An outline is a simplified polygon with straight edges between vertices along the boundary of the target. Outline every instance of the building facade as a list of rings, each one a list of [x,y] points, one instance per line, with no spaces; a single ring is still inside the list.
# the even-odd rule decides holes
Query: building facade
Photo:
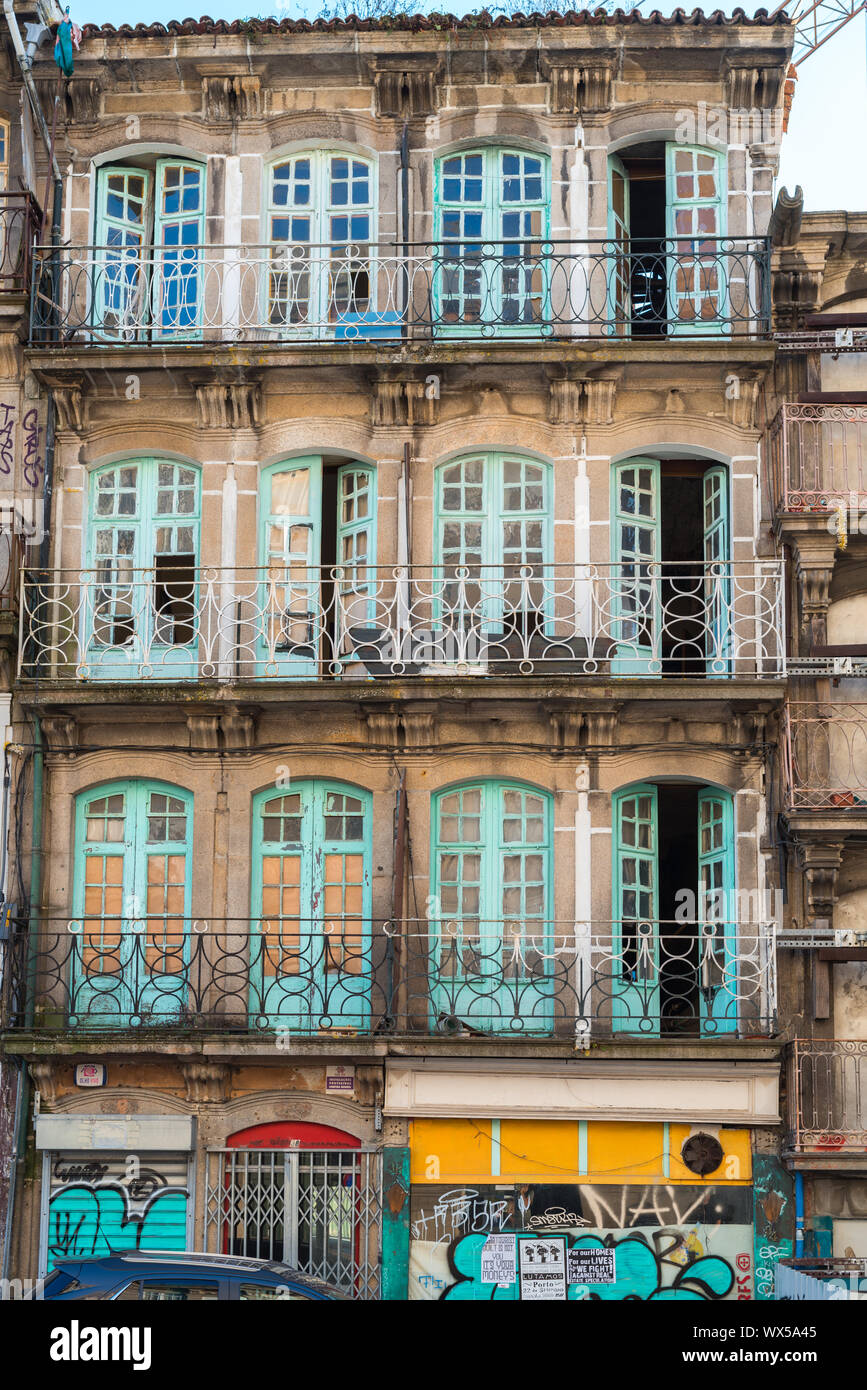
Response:
[[[773,191],[792,27],[785,21],[676,15],[517,22],[210,23],[87,28],[60,100],[55,145],[64,191],[59,238],[36,251],[28,301],[9,305],[13,389],[45,416],[46,543],[31,550],[10,602],[10,857],[18,880],[3,946],[3,1054],[22,1078],[10,1268],[21,1279],[46,1272],[61,1255],[137,1245],[283,1258],[367,1298],[519,1298],[519,1275],[492,1282],[481,1251],[489,1234],[565,1237],[569,1249],[615,1251],[613,1275],[593,1296],[772,1298],[774,1261],[795,1252],[805,1162],[817,1233],[858,1205],[858,1159],[804,1139],[807,1058],[862,1032],[858,820],[864,772],[857,664],[867,578],[839,518],[838,468],[862,467],[863,408],[827,415],[827,392],[855,393],[865,358],[829,318],[865,312],[864,219],[808,216]],[[54,102],[56,73],[46,47],[32,58],[38,92]],[[844,1161],[853,1172],[849,1198],[835,1186]]]

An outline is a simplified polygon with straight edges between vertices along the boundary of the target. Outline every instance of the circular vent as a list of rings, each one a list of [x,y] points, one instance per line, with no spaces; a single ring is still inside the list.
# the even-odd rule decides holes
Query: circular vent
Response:
[[[723,1161],[724,1153],[722,1146],[716,1138],[706,1133],[698,1133],[687,1139],[682,1146],[681,1157],[684,1164],[692,1172],[700,1176],[706,1176],[716,1171]]]

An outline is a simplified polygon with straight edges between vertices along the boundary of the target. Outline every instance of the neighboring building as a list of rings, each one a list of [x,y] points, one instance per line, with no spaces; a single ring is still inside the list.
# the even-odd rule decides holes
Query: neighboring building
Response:
[[[640,1258],[621,1261],[606,1296],[772,1298],[774,1260],[794,1253],[795,1194],[784,1140],[781,1065],[788,1040],[832,1028],[823,950],[783,947],[778,991],[776,934],[830,927],[829,855],[846,842],[837,911],[857,919],[857,799],[829,815],[797,801],[799,719],[825,720],[836,644],[859,632],[856,543],[829,579],[839,538],[825,509],[780,506],[778,412],[799,396],[805,311],[847,312],[867,295],[860,217],[805,217],[774,195],[789,23],[676,16],[370,25],[208,21],[85,30],[56,133],[64,184],[62,247],[38,253],[25,366],[53,411],[50,553],[33,561],[23,586],[15,702],[42,817],[29,855],[23,803],[14,830],[21,884],[36,884],[4,951],[3,1051],[25,1063],[39,1106],[24,1117],[29,1160],[18,1167],[11,1270],[22,1279],[48,1269],[58,1254],[132,1243],[283,1257],[369,1298],[518,1297],[482,1280],[481,1246],[492,1231],[566,1234],[571,1245],[617,1247],[640,1226]],[[836,1006],[857,1036],[859,966],[846,964]],[[41,91],[54,93],[55,71],[45,48],[33,67]]]

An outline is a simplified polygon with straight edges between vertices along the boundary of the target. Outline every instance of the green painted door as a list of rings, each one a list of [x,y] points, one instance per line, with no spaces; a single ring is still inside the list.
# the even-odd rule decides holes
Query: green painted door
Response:
[[[446,791],[435,798],[432,849],[435,959],[431,993],[434,1026],[448,1032],[456,1019],[486,1032],[550,1032],[553,1015],[551,893],[552,807],[547,794],[509,783],[484,781]]]
[[[608,268],[608,301],[609,333],[616,337],[628,336],[631,326],[631,269],[632,261],[630,241],[630,186],[628,173],[618,156],[610,156],[609,161],[609,217],[608,236],[612,244]]]
[[[261,488],[260,555],[262,574],[257,643],[259,675],[286,678],[315,675],[319,667],[321,634],[323,629],[322,589],[320,572],[322,457],[310,456],[277,463],[264,471]]]
[[[371,797],[368,792],[327,781],[303,780],[284,791],[258,793],[254,805],[251,966],[250,1020],[255,1028],[309,1032],[338,1028],[367,1028],[371,1010]]]
[[[731,799],[707,788],[699,793],[698,814],[699,858],[698,863],[699,891],[699,957],[702,1033],[709,1034],[736,1032],[738,1023],[737,933],[734,860],[733,809]]]
[[[614,909],[611,993],[613,1024],[615,1032],[652,1035],[658,1031],[660,1011],[660,954],[658,910],[658,794],[655,785],[641,784],[616,794],[613,802],[615,835],[614,874]]]
[[[336,567],[334,579],[335,611],[335,652],[338,659],[350,658],[359,647],[368,649],[371,642],[378,642],[384,631],[394,631],[394,621],[389,622],[391,603],[390,585],[378,577],[376,566],[376,474],[374,468],[354,463],[341,466],[338,472]]]
[[[173,159],[157,160],[154,223],[155,268],[151,319],[155,338],[182,337],[186,339],[200,336],[203,292],[202,248],[205,240],[204,225],[205,172],[202,165]]]
[[[703,480],[703,498],[704,607],[706,628],[707,675],[728,676],[732,674],[733,638],[731,551],[728,496],[729,484],[728,469],[716,465],[705,472]]]
[[[77,806],[73,913],[78,939],[72,958],[70,1027],[123,1027],[170,1022],[183,1016],[187,1005],[192,829],[192,794],[166,783],[130,781],[108,784],[79,796]]]
[[[613,535],[610,593],[605,600],[605,609],[610,618],[615,647],[611,674],[623,676],[660,675],[662,668],[662,616],[660,561],[661,557],[660,522],[661,518],[660,467],[658,460],[635,458],[616,465],[613,471],[612,519]]]
[[[700,147],[669,143],[666,147],[666,231],[670,249],[668,273],[668,308],[670,333],[679,335],[720,334],[728,331],[728,256],[722,252],[720,238],[725,237],[725,162],[722,154]]]
[[[198,468],[169,460],[137,459],[102,467],[90,476],[82,645],[84,656],[82,672],[89,679],[121,680],[156,679],[190,679],[197,674],[200,627],[199,580],[197,569],[200,519],[200,476]]]

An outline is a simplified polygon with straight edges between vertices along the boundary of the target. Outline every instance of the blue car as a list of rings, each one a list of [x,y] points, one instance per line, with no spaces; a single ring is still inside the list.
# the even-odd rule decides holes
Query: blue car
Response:
[[[280,1263],[259,1259],[187,1252],[127,1251],[100,1257],[59,1259],[53,1271],[27,1297],[55,1301],[259,1301],[263,1300],[320,1301],[347,1301],[347,1294],[332,1285]]]

